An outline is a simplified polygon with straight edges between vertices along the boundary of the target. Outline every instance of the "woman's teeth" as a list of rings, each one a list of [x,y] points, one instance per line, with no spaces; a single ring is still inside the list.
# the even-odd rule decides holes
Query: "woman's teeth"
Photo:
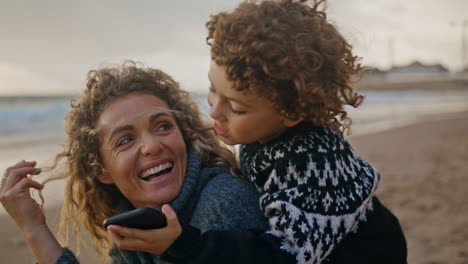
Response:
[[[160,176],[157,174],[160,174],[162,172],[172,168],[173,166],[174,165],[170,162],[167,162],[160,165],[147,170],[141,174],[140,178],[144,180],[148,180],[155,177]],[[153,177],[150,177],[151,176]]]

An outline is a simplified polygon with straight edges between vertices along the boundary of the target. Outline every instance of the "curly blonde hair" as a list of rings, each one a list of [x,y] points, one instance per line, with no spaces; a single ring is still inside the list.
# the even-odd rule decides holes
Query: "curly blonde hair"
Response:
[[[95,127],[100,115],[106,107],[116,99],[132,93],[147,94],[153,95],[165,101],[169,107],[174,113],[176,121],[183,135],[187,148],[192,148],[200,153],[202,166],[219,166],[231,168],[231,173],[238,175],[238,166],[233,153],[218,141],[209,125],[203,121],[197,105],[183,89],[168,75],[158,69],[144,68],[132,61],[127,61],[119,67],[102,68],[88,72],[86,88],[80,99],[71,101],[72,110],[66,115],[66,131],[68,135],[64,151],[56,156],[56,164],[65,159],[66,171],[66,180],[65,201],[62,210],[59,234],[63,243],[69,243],[69,236],[68,225],[72,224],[78,247],[81,239],[81,224],[89,232],[92,238],[96,252],[105,260],[111,247],[111,242],[102,224],[104,219],[116,214],[116,203],[122,195],[114,185],[107,185],[99,182],[97,176],[103,172],[103,164],[99,147],[99,141]]]
[[[354,92],[350,85],[352,76],[361,74],[362,69],[359,58],[352,53],[352,47],[329,21],[322,7],[325,1],[304,1],[280,0],[278,1],[244,2],[231,12],[221,12],[211,16],[206,25],[208,31],[207,42],[211,47],[212,60],[225,68],[227,79],[233,82],[235,90],[252,90],[258,95],[270,100],[282,115],[292,120],[296,120],[301,117],[317,126],[324,126],[344,132],[350,127],[351,121],[343,105],[357,107],[362,103],[363,97]]]

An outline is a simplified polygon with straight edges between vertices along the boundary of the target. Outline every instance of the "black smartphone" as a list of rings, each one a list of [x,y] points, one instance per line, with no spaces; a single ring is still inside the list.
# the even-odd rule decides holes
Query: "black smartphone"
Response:
[[[105,218],[104,225],[105,229],[109,225],[117,225],[124,226],[132,228],[147,229],[155,229],[165,227],[167,224],[165,216],[159,209],[149,208],[138,208],[128,212],[122,213],[106,219]]]

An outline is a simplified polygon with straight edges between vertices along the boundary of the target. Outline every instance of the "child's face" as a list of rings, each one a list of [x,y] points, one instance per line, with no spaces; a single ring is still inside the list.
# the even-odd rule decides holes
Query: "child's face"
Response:
[[[257,96],[253,91],[238,91],[233,88],[232,82],[226,79],[225,74],[225,68],[219,66],[212,60],[208,74],[211,84],[208,100],[210,107],[210,115],[214,120],[214,130],[223,142],[229,145],[244,144],[255,142],[265,143],[283,133],[289,127],[293,125],[290,120],[284,118],[274,106],[267,99]]]

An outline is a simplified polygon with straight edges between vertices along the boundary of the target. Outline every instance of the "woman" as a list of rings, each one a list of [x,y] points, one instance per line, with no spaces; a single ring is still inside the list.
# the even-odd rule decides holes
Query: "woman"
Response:
[[[202,232],[210,230],[266,230],[267,224],[255,201],[259,198],[253,186],[232,176],[227,168],[236,168],[233,154],[216,140],[209,126],[202,121],[196,105],[171,77],[158,70],[141,68],[131,61],[119,67],[89,71],[86,89],[80,99],[71,103],[72,109],[66,117],[66,130],[68,137],[64,151],[57,156],[57,163],[63,159],[66,166],[66,184],[65,197],[61,220],[60,233],[68,243],[67,227],[72,224],[76,240],[80,241],[80,228],[82,224],[92,237],[96,251],[104,260],[109,250],[113,263],[158,263],[163,261],[159,255],[164,252],[163,260],[176,261],[180,253],[187,254],[193,247],[187,244],[180,226],[194,226]],[[39,263],[78,263],[71,250],[63,248],[48,228],[42,209],[29,195],[29,189],[42,189],[43,185],[27,176],[41,173],[35,162],[22,161],[6,170],[0,186],[0,201],[20,228]],[[167,219],[167,227],[153,230],[139,230],[112,225],[105,229],[102,224],[105,218],[139,207],[161,207]],[[175,233],[178,238],[169,250],[159,247],[158,238]],[[118,246],[112,248],[112,241]],[[230,169],[234,174],[238,170]]]

